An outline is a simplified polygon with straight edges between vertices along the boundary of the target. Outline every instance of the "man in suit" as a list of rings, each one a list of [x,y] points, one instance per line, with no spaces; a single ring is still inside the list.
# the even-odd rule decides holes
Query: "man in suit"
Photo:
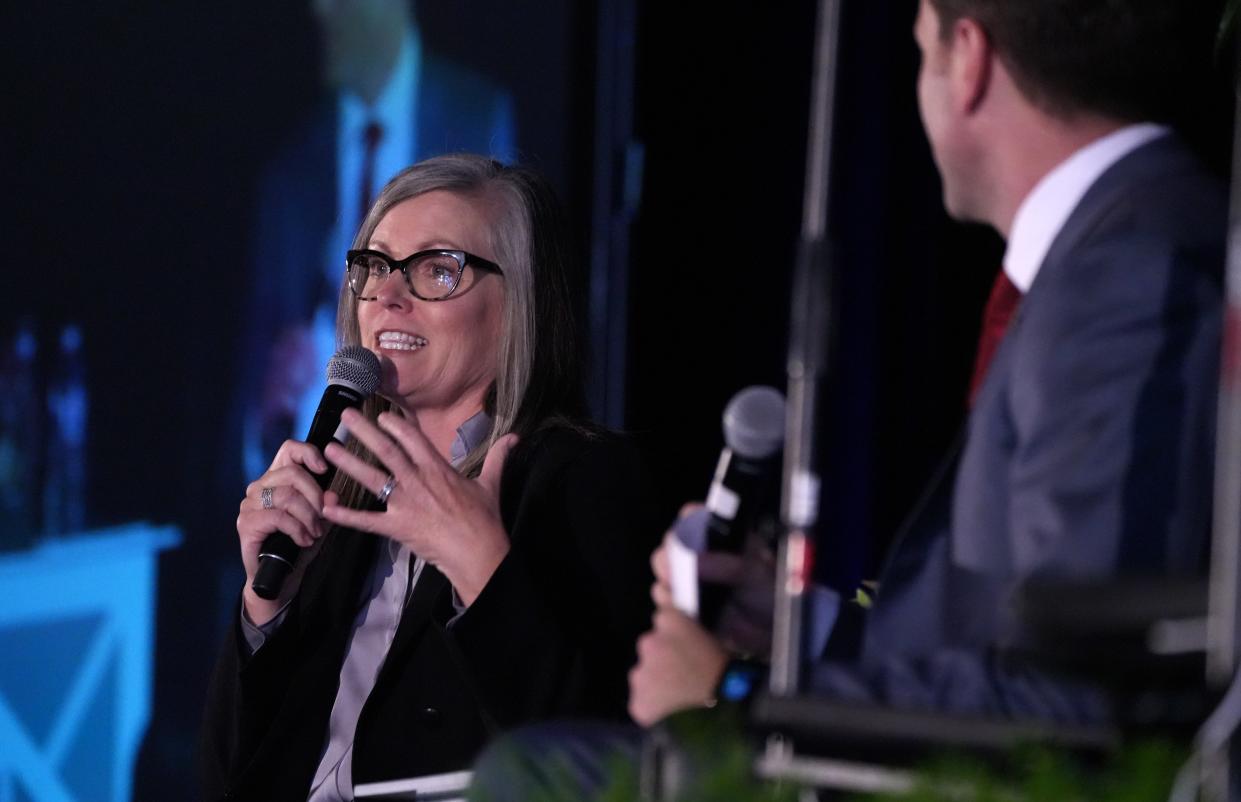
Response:
[[[1208,548],[1226,199],[1223,186],[1205,172],[1165,125],[1194,47],[1210,51],[1200,8],[1154,0],[921,0],[914,33],[923,57],[917,91],[922,118],[943,183],[944,203],[954,218],[989,223],[1008,240],[1003,271],[993,292],[990,331],[1003,338],[980,347],[980,370],[964,442],[908,521],[883,568],[876,605],[867,615],[860,653],[850,659],[818,662],[812,672],[812,688],[835,698],[912,708],[1080,723],[1107,721],[1115,712],[1103,690],[1010,660],[1011,651],[1028,643],[1010,602],[1023,581],[1201,574]],[[657,585],[654,627],[639,642],[639,664],[631,674],[631,714],[644,725],[712,699],[730,656],[720,642],[672,606],[665,578]],[[666,556],[656,553],[657,574],[667,577]]]
[[[1202,575],[1207,558],[1226,217],[1225,187],[1202,169],[1175,134],[1165,125],[1189,66],[1212,47],[1206,6],[1151,0],[921,0],[914,34],[922,54],[917,98],[951,215],[992,225],[1008,242],[1003,267],[988,305],[965,435],[909,517],[889,553],[858,649],[842,654],[833,642],[811,668],[810,689],[833,699],[925,710],[1083,725],[1109,721],[1116,714],[1111,694],[1099,685],[1047,671],[1015,656],[1028,638],[1010,603],[1025,580]],[[674,607],[666,546],[655,552],[654,623],[638,644],[639,663],[630,673],[630,713],[638,723],[649,726],[674,712],[714,703],[723,678],[743,669],[720,638]],[[616,752],[637,758],[640,731],[556,725],[537,727],[495,745],[476,766],[475,785],[491,799],[522,799],[550,786],[600,784]],[[722,580],[742,574],[748,564],[720,555],[700,555],[699,570]]]
[[[510,162],[515,155],[513,109],[510,95],[484,77],[439,54],[421,34],[410,0],[311,0],[323,47],[323,81],[329,93],[261,175],[257,196],[257,216],[244,335],[239,353],[240,378],[235,407],[241,443],[241,473],[248,480],[263,472],[283,439],[305,435],[321,392],[324,367],[334,351],[335,310],[346,253],[372,199],[391,176],[413,162],[442,153],[467,150]],[[224,460],[230,486],[238,484],[236,457]],[[233,455],[238,444],[231,437],[227,447]]]

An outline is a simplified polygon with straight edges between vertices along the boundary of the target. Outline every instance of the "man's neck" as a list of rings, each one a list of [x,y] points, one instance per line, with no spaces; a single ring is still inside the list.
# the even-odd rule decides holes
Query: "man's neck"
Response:
[[[1045,176],[1079,150],[1124,126],[1124,122],[1096,116],[1078,115],[1070,119],[1053,117],[1035,108],[1029,108],[1001,132],[995,154],[994,191],[986,221],[995,227],[1007,241],[1010,236],[1014,218],[1023,201]]]
[[[1168,127],[1153,123],[1128,125],[1093,140],[1076,150],[1041,177],[1020,203],[1006,236],[1007,244],[1004,260],[1005,271],[1016,286],[1024,292],[1032,286],[1043,262],[1060,232],[1093,185],[1116,163],[1138,148],[1168,133]]]

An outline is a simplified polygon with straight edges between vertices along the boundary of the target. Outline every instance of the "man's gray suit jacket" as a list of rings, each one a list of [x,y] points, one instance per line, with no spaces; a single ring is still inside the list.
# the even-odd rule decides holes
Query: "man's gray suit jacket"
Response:
[[[1205,573],[1211,515],[1212,469],[1227,202],[1225,190],[1172,135],[1140,147],[1107,170],[1085,194],[1054,242],[994,358],[969,417],[963,445],[904,528],[882,573],[876,606],[868,614],[858,661],[817,665],[812,681],[817,690],[840,698],[924,709],[1085,723],[1110,717],[1108,697],[1089,685],[1051,676],[1011,656],[1027,636],[1013,611],[1013,592],[1026,580],[1195,575]]]

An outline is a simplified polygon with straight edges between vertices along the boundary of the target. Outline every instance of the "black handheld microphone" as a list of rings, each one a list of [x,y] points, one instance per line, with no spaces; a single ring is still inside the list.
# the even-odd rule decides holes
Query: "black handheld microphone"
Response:
[[[342,347],[327,364],[327,385],[313,418],[306,441],[321,451],[332,441],[341,442],[341,414],[347,408],[356,408],[378,388],[381,370],[379,360],[371,351],[360,345]],[[285,533],[275,532],[265,538],[259,553],[259,567],[251,587],[259,597],[270,600],[277,599],[284,582],[296,563],[300,549]],[[327,471],[313,476],[321,488],[326,489],[334,476],[335,468],[329,462]]]
[[[770,386],[752,386],[739,391],[726,406],[723,416],[724,445],[706,500],[708,515],[705,550],[739,553],[743,550],[747,533],[758,524],[764,511],[773,513],[779,487],[780,459],[785,433],[785,400],[783,394]],[[708,628],[714,628],[731,591],[730,586],[699,580],[699,620]]]

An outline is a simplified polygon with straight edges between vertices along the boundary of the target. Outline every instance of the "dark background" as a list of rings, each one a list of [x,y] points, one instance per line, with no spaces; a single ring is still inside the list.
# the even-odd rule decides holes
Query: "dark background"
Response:
[[[95,526],[142,520],[180,525],[185,542],[161,558],[154,716],[135,785],[138,799],[185,799],[205,681],[240,583],[233,523],[243,488],[215,482],[233,375],[247,355],[237,353],[255,178],[317,96],[318,48],[305,2],[122,0],[106,3],[49,0],[0,10],[10,110],[3,135],[9,207],[4,238],[10,264],[0,280],[0,334],[6,342],[23,316],[35,320],[44,348],[67,321],[82,325],[90,380],[89,523]],[[595,197],[596,67],[600,55],[631,47],[633,139],[644,147],[641,197],[630,233],[624,422],[645,447],[667,517],[704,492],[720,446],[719,414],[730,395],[750,383],[783,385],[789,284],[800,221],[814,15],[814,2],[700,4],[455,0],[419,8],[425,38],[510,87],[516,100],[518,140],[524,159],[548,172],[567,205],[584,267]],[[981,306],[1002,251],[994,234],[947,221],[913,98],[918,56],[910,34],[915,3],[847,3],[839,96],[833,220],[837,243],[834,351],[824,417],[823,577],[843,588],[874,571],[884,545],[960,423]],[[1216,163],[1223,165],[1229,116],[1221,83],[1187,88],[1199,107],[1190,131]],[[600,23],[618,6],[633,13],[633,28]]]

